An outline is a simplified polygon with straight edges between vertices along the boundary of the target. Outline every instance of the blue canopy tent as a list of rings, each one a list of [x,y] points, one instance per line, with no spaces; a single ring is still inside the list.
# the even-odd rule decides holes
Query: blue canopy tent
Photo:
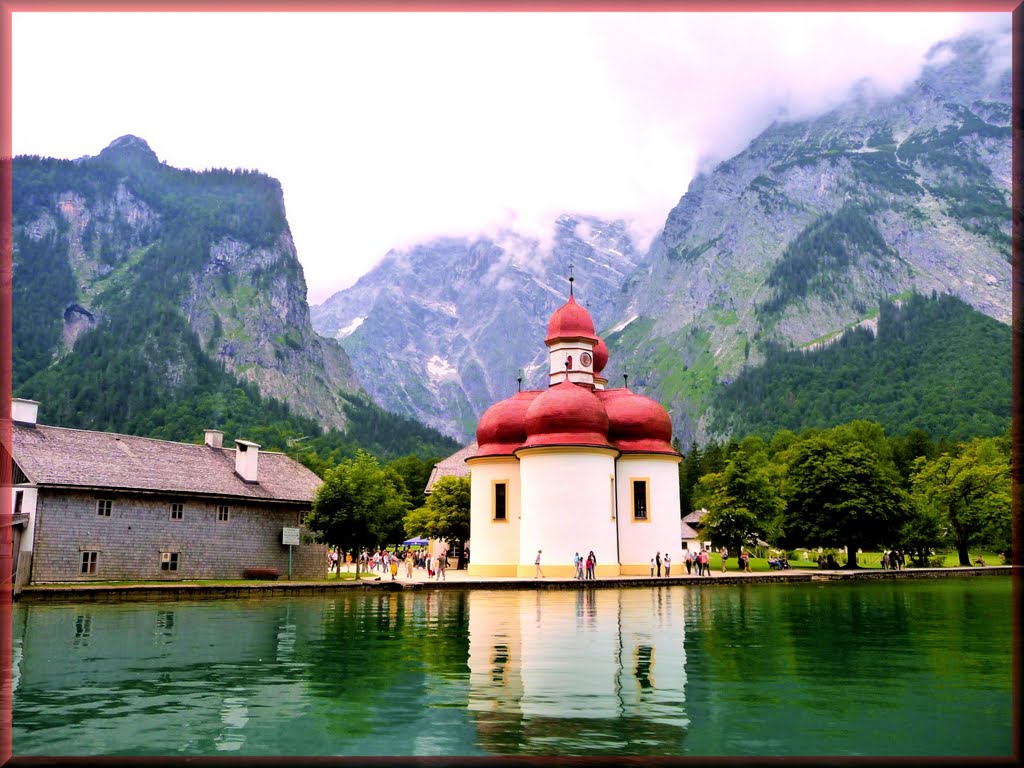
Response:
[[[403,543],[404,546],[417,545],[425,545],[428,543],[428,539],[424,538],[420,538],[416,537],[405,541]]]

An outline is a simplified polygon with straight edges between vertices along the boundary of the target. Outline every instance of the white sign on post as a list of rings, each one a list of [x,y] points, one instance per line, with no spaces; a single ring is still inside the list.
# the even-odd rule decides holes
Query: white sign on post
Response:
[[[300,545],[300,528],[296,527],[286,527],[282,529],[282,545]]]

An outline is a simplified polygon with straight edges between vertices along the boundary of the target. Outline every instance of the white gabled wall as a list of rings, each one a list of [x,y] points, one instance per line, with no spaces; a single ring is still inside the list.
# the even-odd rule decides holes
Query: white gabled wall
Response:
[[[679,574],[677,568],[684,567],[681,543],[678,468],[680,457],[655,454],[629,454],[619,457],[617,464],[617,494],[619,509],[619,530],[620,558],[623,574],[641,575],[648,573],[650,560],[657,552],[670,554],[674,573]],[[650,503],[647,522],[634,521],[631,492],[633,478],[648,479]]]
[[[469,459],[471,488],[471,538],[469,574],[484,576],[514,576],[519,558],[520,502],[520,472],[519,461],[514,457]],[[507,481],[507,514],[504,523],[493,519],[493,486],[496,481]]]
[[[598,563],[597,574],[618,575],[618,568],[609,479],[614,471],[615,450],[576,446],[519,449],[521,488],[520,575],[534,576],[537,549],[543,550],[541,563],[546,576],[572,576],[573,558],[577,551],[583,556],[593,549]]]

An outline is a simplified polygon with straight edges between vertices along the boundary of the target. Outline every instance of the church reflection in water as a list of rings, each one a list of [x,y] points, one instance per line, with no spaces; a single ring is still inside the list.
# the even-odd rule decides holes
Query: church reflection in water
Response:
[[[643,589],[596,589],[582,585],[573,590],[447,590],[416,593],[346,590],[332,597],[17,606],[13,623],[14,742],[17,754],[68,754],[403,755],[683,754],[692,712],[688,712],[684,618],[695,615],[695,590],[655,586]]]
[[[469,659],[470,679],[468,709],[473,713],[482,747],[494,753],[538,753],[587,754],[631,752],[680,754],[687,729],[683,591],[663,589],[599,590],[582,587],[576,591],[469,592]]]

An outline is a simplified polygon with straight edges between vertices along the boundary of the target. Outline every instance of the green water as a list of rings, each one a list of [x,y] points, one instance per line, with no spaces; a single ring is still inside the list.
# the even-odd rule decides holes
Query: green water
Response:
[[[843,583],[718,585],[558,591],[339,592],[337,596],[182,602],[63,605],[16,604],[13,613],[14,755],[684,755],[910,755],[1009,756],[1011,752],[1011,579],[985,577]]]

